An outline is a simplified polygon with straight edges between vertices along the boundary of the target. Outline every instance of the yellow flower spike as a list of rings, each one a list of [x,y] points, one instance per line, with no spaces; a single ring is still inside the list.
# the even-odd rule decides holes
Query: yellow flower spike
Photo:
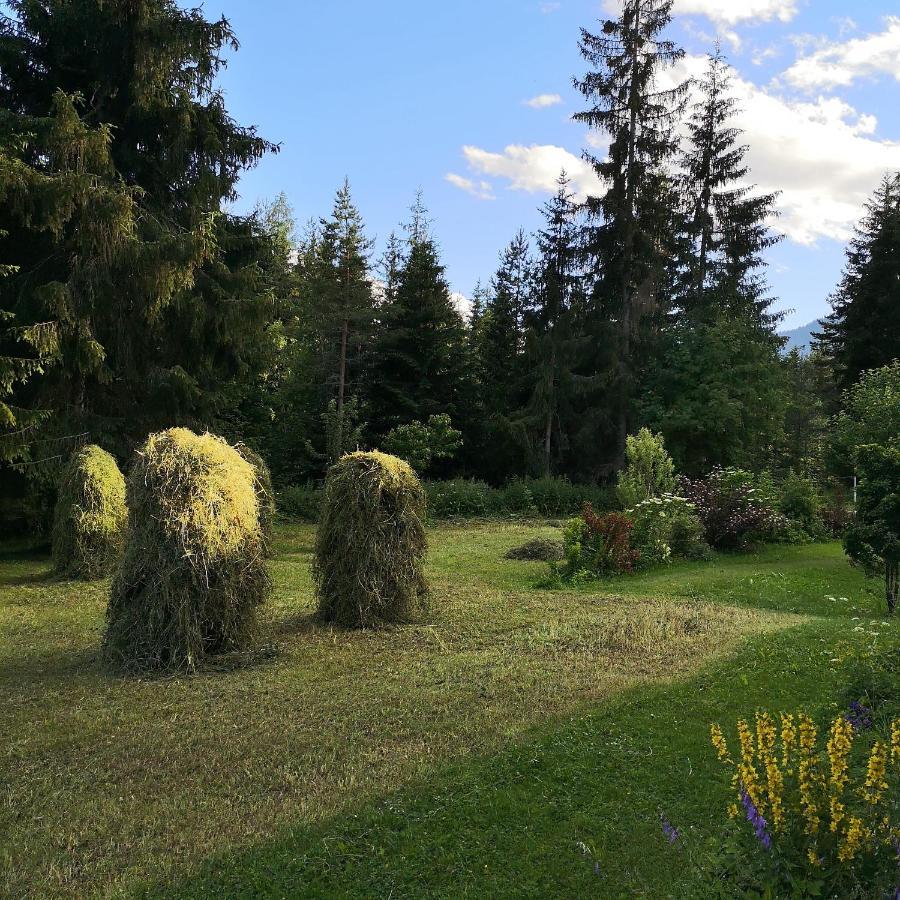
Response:
[[[853,726],[842,715],[833,722],[827,746],[827,752],[830,770],[829,782],[834,796],[840,796],[849,779],[848,757],[851,749],[854,734]]]
[[[809,848],[807,852],[808,858],[811,865],[815,867],[821,867],[821,862],[813,848]]]
[[[757,743],[759,760],[766,773],[766,790],[771,813],[772,823],[776,831],[782,831],[784,822],[783,798],[784,786],[784,780],[781,771],[778,766],[776,754],[776,731],[774,723],[770,715],[766,712],[757,712],[756,719]]]
[[[837,833],[839,827],[845,816],[845,805],[835,797],[832,797],[830,801],[830,829],[832,833]]]
[[[822,781],[819,771],[819,759],[816,753],[817,731],[814,723],[806,713],[800,713],[799,718],[799,742],[800,746],[798,768],[798,777],[801,807],[806,822],[805,833],[812,835],[818,832],[821,821],[817,799],[818,787]]]
[[[733,761],[727,746],[727,743],[720,726],[717,724],[711,724],[710,729],[711,741],[717,752],[718,757],[720,761],[733,765]]]
[[[888,749],[885,743],[877,740],[873,747],[869,758],[866,781],[862,790],[863,799],[869,804],[874,806],[878,804],[888,787],[886,776]]]
[[[891,728],[891,756],[892,760],[895,765],[900,765],[900,719],[893,721]]]
[[[764,803],[760,787],[759,777],[755,764],[754,738],[746,721],[742,719],[737,722],[739,740],[741,751],[741,759],[738,768],[739,781],[738,786],[744,789],[759,812],[764,815]]]
[[[790,764],[797,737],[797,733],[793,715],[781,713],[781,720],[782,762],[783,767],[788,774],[791,774]]]
[[[865,840],[865,831],[862,821],[856,817],[850,817],[847,832],[845,837],[839,848],[838,856],[841,862],[847,862],[853,859],[857,855]]]
[[[731,803],[728,808],[728,814],[729,818],[734,819],[738,818],[739,812],[737,804]]]

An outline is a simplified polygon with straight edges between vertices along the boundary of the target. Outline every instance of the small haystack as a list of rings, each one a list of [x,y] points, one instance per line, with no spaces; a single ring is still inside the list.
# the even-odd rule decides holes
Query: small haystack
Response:
[[[563,540],[544,538],[536,538],[520,546],[510,549],[505,555],[505,559],[524,561],[541,561],[550,562],[561,561],[565,554]]]
[[[114,579],[108,608],[105,652],[108,660],[127,669],[141,671],[164,669],[196,670],[209,655],[246,649],[253,638],[257,610],[270,593],[271,585],[265,564],[254,467],[222,439],[209,434],[199,436],[184,428],[175,428],[151,436],[137,455],[127,483],[129,523],[125,554]]]
[[[408,622],[422,612],[429,595],[423,569],[426,546],[424,521],[426,502],[423,488],[413,469],[405,461],[379,452],[367,453],[357,452],[345,456],[329,470],[317,540],[313,572],[317,587],[320,615],[323,620],[351,627],[370,627],[388,623]]]
[[[276,512],[276,504],[270,469],[261,455],[241,441],[235,445],[235,450],[253,467],[255,475],[255,487],[259,508],[260,529],[265,543],[265,556],[272,557],[272,548],[273,530]]]
[[[54,565],[57,572],[72,578],[99,579],[111,573],[121,553],[127,519],[125,480],[114,458],[99,446],[89,445],[75,451],[64,471],[59,487],[52,534],[52,548]]]

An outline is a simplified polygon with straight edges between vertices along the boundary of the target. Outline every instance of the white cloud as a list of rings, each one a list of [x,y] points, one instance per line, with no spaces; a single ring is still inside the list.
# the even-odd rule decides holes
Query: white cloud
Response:
[[[467,321],[471,318],[472,310],[472,301],[463,294],[458,292],[452,292],[450,296],[453,304],[459,314]]]
[[[733,26],[742,22],[764,22],[776,20],[786,23],[791,21],[798,14],[798,0],[675,0],[673,11],[675,15],[684,14],[704,15],[719,26]]]
[[[674,0],[673,15],[703,15],[722,28],[731,27],[744,22],[768,22],[776,19],[782,22],[789,22],[797,15],[800,0]],[[621,0],[604,0],[604,7],[609,14],[617,15],[621,12],[622,6]]]
[[[741,108],[735,124],[744,130],[743,140],[749,147],[750,180],[762,192],[782,191],[776,204],[781,214],[776,226],[795,242],[809,246],[822,237],[846,242],[861,214],[863,205],[886,171],[897,169],[900,158],[900,143],[874,138],[877,122],[874,116],[862,114],[840,98],[820,98],[813,102],[797,102],[735,76],[733,90]],[[682,61],[670,76],[673,80],[701,74],[706,64],[705,57],[691,56]]]
[[[445,177],[446,181],[463,191],[481,200],[493,200],[497,198],[494,195],[492,185],[486,181],[481,181],[477,182],[455,173],[448,173]]]
[[[882,32],[843,42],[828,43],[796,61],[785,73],[785,77],[793,86],[805,90],[829,89],[846,86],[863,77],[887,74],[900,81],[900,17],[888,16]]]
[[[554,106],[562,103],[562,98],[559,94],[553,93],[545,93],[536,96],[526,101],[522,101],[527,105],[535,109],[541,109]]]
[[[588,193],[597,193],[601,185],[592,167],[584,160],[562,147],[551,145],[535,145],[527,146],[514,144],[506,147],[502,153],[492,152],[473,146],[463,146],[463,153],[470,169],[475,173],[508,180],[510,189],[532,193],[554,193],[560,172],[564,169],[571,180],[573,193],[582,198]]]
[[[561,4],[560,2],[543,2],[540,6],[540,11],[544,14],[550,14],[557,11],[560,8]]]

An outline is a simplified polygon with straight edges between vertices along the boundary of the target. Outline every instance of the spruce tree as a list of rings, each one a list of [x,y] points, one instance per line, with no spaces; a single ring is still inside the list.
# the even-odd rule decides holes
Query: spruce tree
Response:
[[[526,316],[527,346],[524,371],[527,388],[527,401],[522,418],[530,432],[532,446],[536,446],[540,472],[548,477],[559,464],[573,423],[578,377],[574,369],[583,342],[578,338],[576,317],[582,305],[582,274],[579,267],[580,251],[576,207],[568,178],[563,171],[558,181],[557,193],[543,208],[545,226],[537,234],[538,255],[534,297]]]
[[[744,184],[749,173],[745,160],[748,148],[739,143],[742,132],[732,124],[737,111],[737,101],[730,93],[730,68],[718,47],[710,57],[706,73],[698,84],[699,96],[687,124],[688,145],[681,164],[687,216],[683,282],[678,304],[685,315],[697,322],[710,322],[720,313],[742,317],[764,329],[770,329],[776,320],[769,311],[771,301],[766,295],[765,279],[758,274],[764,266],[763,252],[778,242],[779,238],[770,231],[766,220],[775,217],[774,204],[778,194],[758,194]]]
[[[491,282],[488,301],[480,326],[482,334],[480,345],[482,370],[484,375],[484,398],[488,414],[508,416],[512,411],[517,391],[517,383],[520,377],[524,338],[523,323],[532,288],[532,266],[529,243],[524,231],[520,229],[501,254],[499,266]]]
[[[766,221],[774,215],[775,194],[758,194],[744,184],[749,174],[740,132],[732,123],[738,107],[731,94],[728,65],[718,49],[710,58],[688,121],[686,147],[681,160],[680,204],[684,210],[682,230],[677,240],[672,309],[657,342],[654,365],[647,368],[639,407],[642,421],[666,434],[667,444],[684,470],[699,473],[715,464],[769,465],[781,436],[787,371],[779,358],[780,340],[774,332],[778,317],[772,313],[765,279],[763,252],[777,242]]]
[[[0,188],[5,200],[0,211],[3,263],[15,269],[0,285],[0,308],[16,314],[17,325],[53,322],[58,332],[59,363],[28,384],[28,402],[53,409],[57,435],[86,429],[121,452],[147,431],[175,420],[206,425],[216,420],[224,402],[223,386],[255,366],[264,316],[259,260],[265,238],[252,222],[222,212],[223,204],[233,199],[239,174],[274,147],[230,118],[214,82],[226,49],[238,46],[227,20],[208,22],[199,10],[183,10],[172,0],[135,0],[126,4],[90,0],[11,0],[0,22],[0,140],[5,158]]]
[[[328,454],[329,464],[337,461],[334,455],[345,447],[344,432],[351,433],[353,425],[344,422],[345,405],[356,396],[364,358],[372,332],[375,300],[369,270],[372,243],[365,235],[363,220],[352,199],[349,183],[346,179],[336,197],[331,219],[322,222],[314,282],[309,299],[315,317],[328,401],[334,401],[333,415],[329,417],[333,432],[326,437],[334,452]]]
[[[846,251],[846,263],[841,282],[831,299],[832,312],[823,323],[821,334],[817,335],[818,345],[831,365],[839,388],[847,388],[855,383],[863,372],[887,365],[900,356],[900,225],[900,173],[886,176],[865,208],[866,213]]]
[[[685,86],[661,89],[657,81],[662,72],[682,58],[683,51],[661,36],[671,19],[672,0],[625,0],[620,19],[604,21],[600,35],[582,30],[580,50],[591,69],[576,85],[590,105],[575,120],[610,137],[608,156],[601,158],[587,155],[607,190],[600,196],[588,197],[587,205],[594,222],[588,230],[588,248],[596,276],[591,301],[593,347],[613,347],[612,357],[593,360],[596,373],[607,372],[604,397],[613,401],[602,405],[598,397],[587,408],[595,414],[584,423],[597,432],[583,444],[613,442],[606,469],[621,468],[633,412],[633,400],[653,316],[665,301],[661,288],[666,280],[671,251],[671,179],[665,168],[677,150],[676,126],[684,100]],[[604,422],[612,423],[612,434],[603,435]]]
[[[454,426],[459,427],[469,416],[472,397],[472,375],[463,320],[453,303],[436,242],[429,232],[426,212],[419,196],[413,209],[413,218],[408,228],[409,244],[398,280],[395,299],[380,310],[378,326],[367,370],[367,406],[373,442],[378,443],[392,428],[415,421],[426,422],[431,415],[448,414]]]

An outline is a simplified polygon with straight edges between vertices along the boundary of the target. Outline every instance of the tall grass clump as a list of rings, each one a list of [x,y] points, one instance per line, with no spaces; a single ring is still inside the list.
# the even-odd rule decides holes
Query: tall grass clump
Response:
[[[272,588],[264,560],[265,542],[261,531],[255,469],[237,451],[220,438],[207,434],[199,436],[182,427],[152,435],[138,452],[127,482],[129,519],[126,549],[111,588],[104,648],[108,660],[127,669],[141,671],[165,669],[196,671],[209,655],[246,649],[253,638],[257,610]]]
[[[261,455],[241,441],[234,446],[240,456],[254,468],[254,484],[258,500],[260,529],[265,543],[266,556],[272,556],[272,548],[273,530],[276,513],[276,499],[269,467]]]
[[[102,578],[112,571],[121,552],[127,518],[125,480],[114,458],[98,446],[89,444],[75,452],[64,470],[59,487],[52,534],[52,548],[54,567],[58,573],[87,580]]]
[[[402,460],[379,452],[367,453],[357,452],[345,456],[329,470],[316,543],[313,570],[318,596],[320,616],[323,620],[350,627],[369,627],[412,620],[424,607],[428,592],[423,570],[426,547],[425,519],[426,499],[421,483],[412,468]]]

